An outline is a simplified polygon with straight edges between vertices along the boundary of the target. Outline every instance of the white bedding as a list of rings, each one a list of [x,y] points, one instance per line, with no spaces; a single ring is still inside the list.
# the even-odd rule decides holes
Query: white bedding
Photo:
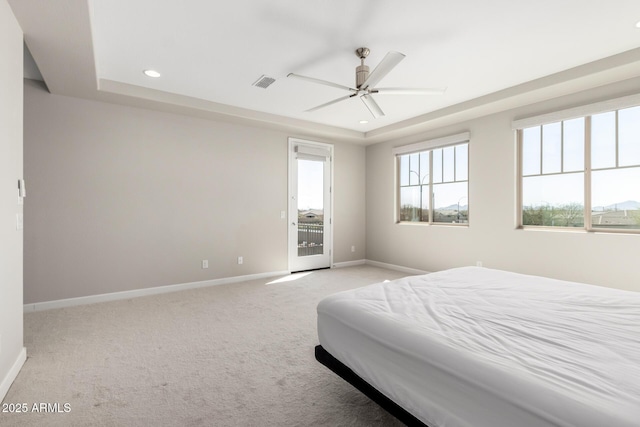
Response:
[[[476,267],[465,267],[382,283],[329,296],[318,304],[318,332],[320,344],[331,354],[376,388],[431,427],[533,427],[564,426],[587,427],[640,427],[640,293],[618,290]]]

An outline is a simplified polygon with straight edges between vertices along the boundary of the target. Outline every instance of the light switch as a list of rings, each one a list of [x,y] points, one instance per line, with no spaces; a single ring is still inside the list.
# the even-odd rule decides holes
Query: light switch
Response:
[[[26,190],[25,181],[22,179],[21,178],[18,182],[18,186],[19,196],[23,198],[26,197]]]

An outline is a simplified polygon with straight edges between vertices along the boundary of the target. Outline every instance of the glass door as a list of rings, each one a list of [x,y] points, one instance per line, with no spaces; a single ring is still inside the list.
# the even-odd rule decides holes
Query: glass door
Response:
[[[289,267],[291,272],[331,267],[331,192],[331,153],[332,149],[330,145],[290,139],[289,168]]]

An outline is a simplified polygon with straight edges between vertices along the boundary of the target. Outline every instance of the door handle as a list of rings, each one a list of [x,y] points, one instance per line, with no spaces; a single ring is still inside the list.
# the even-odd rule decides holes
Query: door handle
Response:
[[[292,226],[296,226],[296,223],[294,222],[291,223]]]

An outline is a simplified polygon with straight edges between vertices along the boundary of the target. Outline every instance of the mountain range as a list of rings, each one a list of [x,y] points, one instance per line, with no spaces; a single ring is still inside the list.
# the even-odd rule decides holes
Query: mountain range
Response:
[[[613,204],[606,206],[595,206],[591,209],[594,211],[601,211],[624,210],[636,210],[640,209],[640,202],[631,200]]]

